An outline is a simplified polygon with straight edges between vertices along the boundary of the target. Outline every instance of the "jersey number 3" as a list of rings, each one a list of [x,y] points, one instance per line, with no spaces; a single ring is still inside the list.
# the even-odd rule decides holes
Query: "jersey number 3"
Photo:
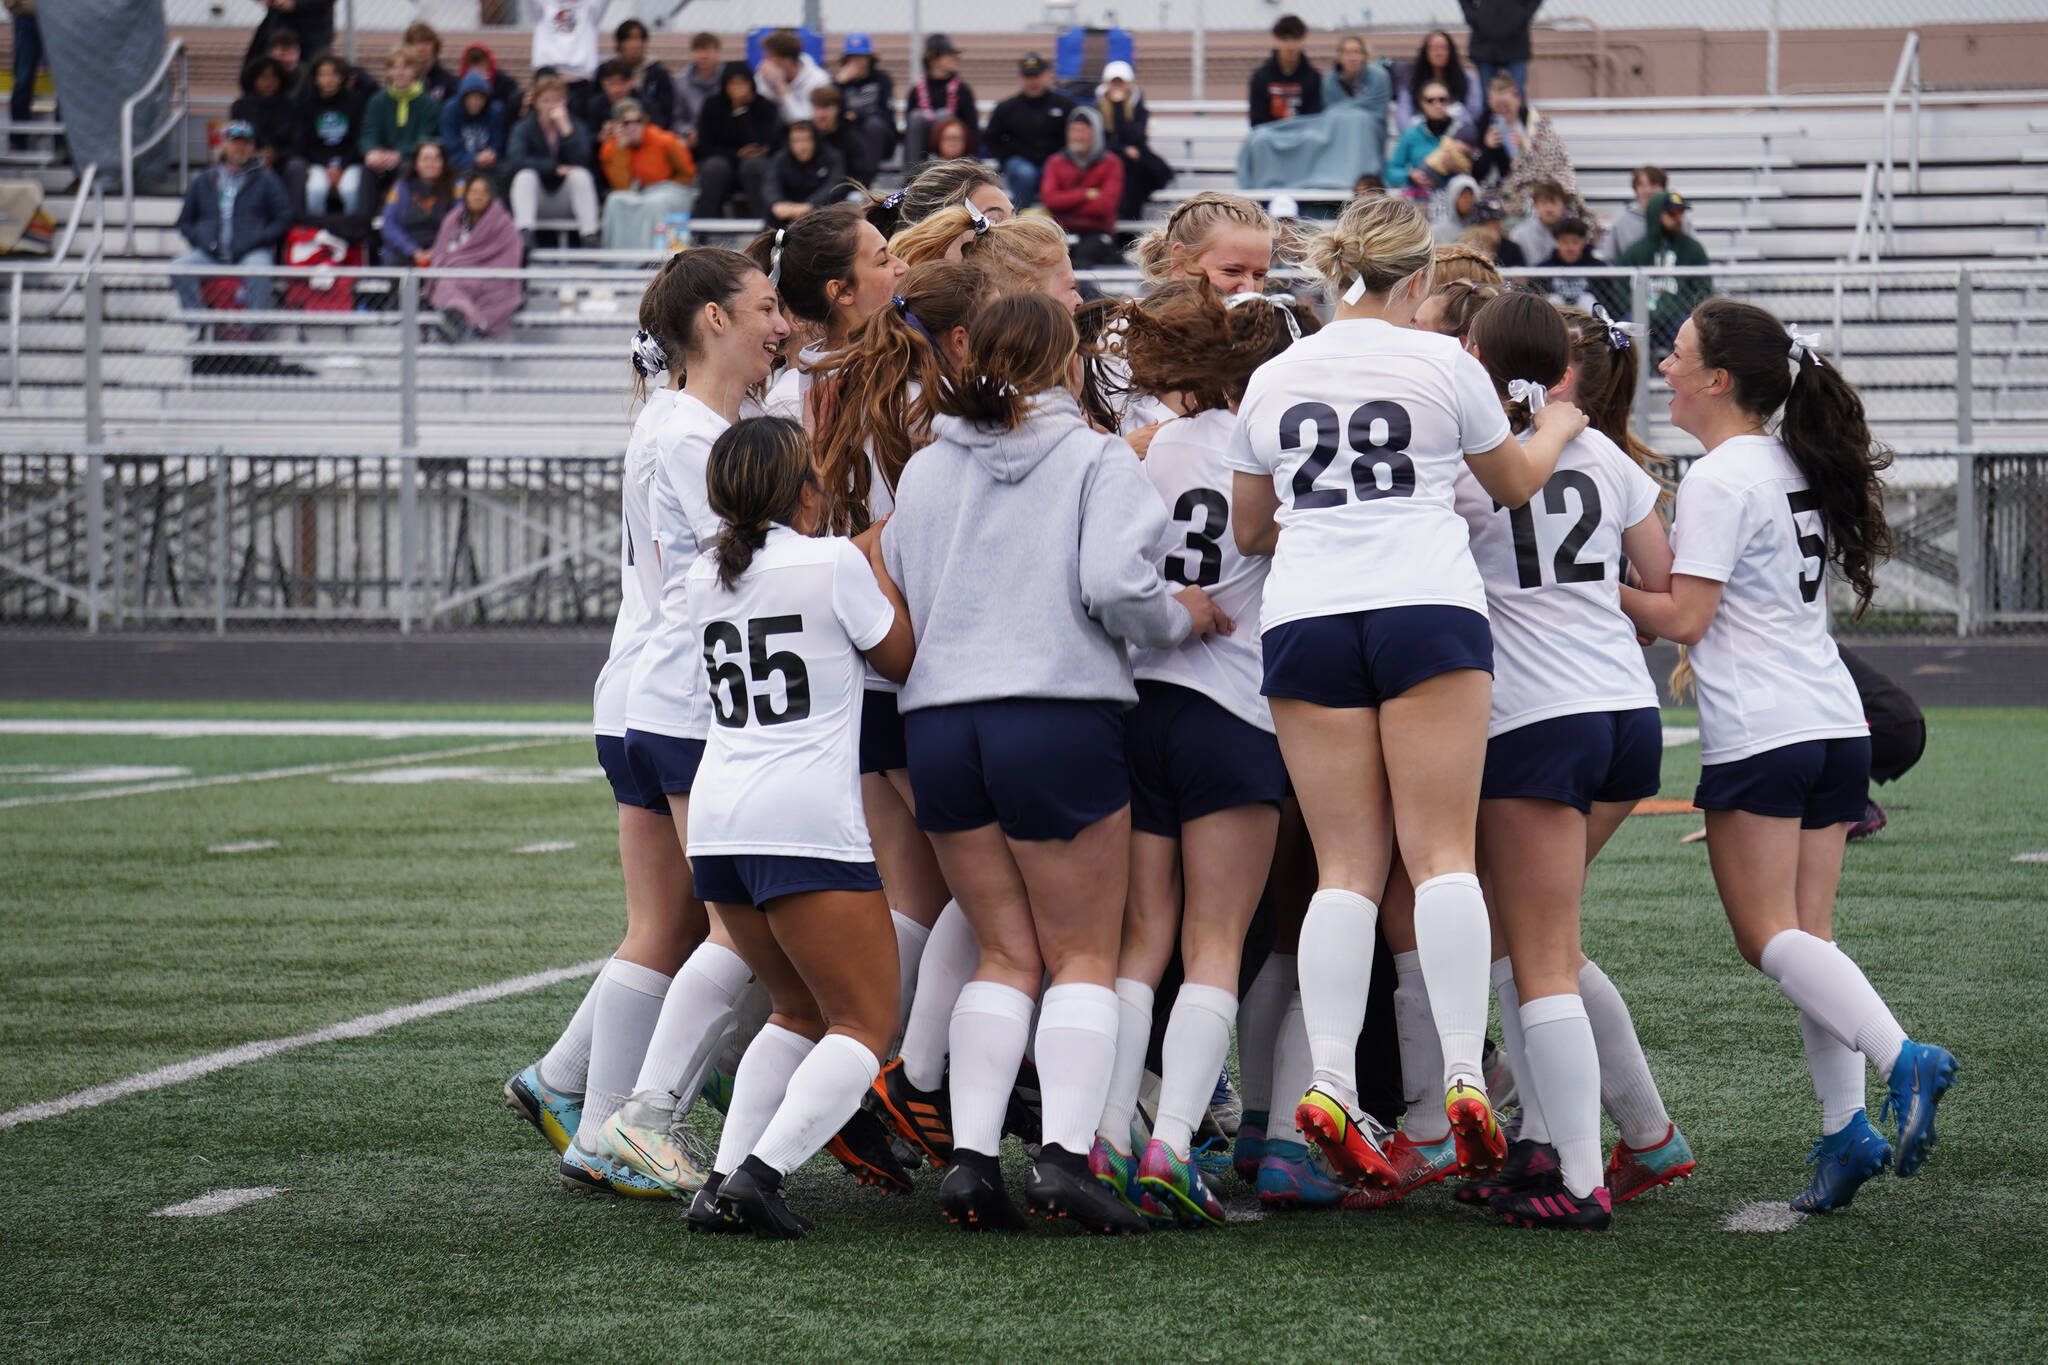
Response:
[[[1406,450],[1412,435],[1412,423],[1406,408],[1389,401],[1369,401],[1357,407],[1345,423],[1331,406],[1320,402],[1300,402],[1282,415],[1279,438],[1282,451],[1299,450],[1304,443],[1304,427],[1314,425],[1314,445],[1292,478],[1292,503],[1297,510],[1340,506],[1352,495],[1343,488],[1317,488],[1315,483],[1335,458],[1341,437],[1355,454],[1350,467],[1351,487],[1359,501],[1414,495],[1415,470]],[[1380,469],[1386,469],[1387,483],[1380,483]]]
[[[1184,544],[1190,555],[1185,557],[1177,553],[1169,558],[1163,568],[1163,576],[1171,583],[1209,588],[1217,584],[1221,576],[1221,538],[1229,526],[1228,502],[1222,492],[1206,488],[1191,488],[1181,494],[1173,510],[1174,521],[1188,525]]]
[[[772,694],[766,689],[751,694],[752,715],[763,727],[805,719],[810,713],[810,687],[804,660],[795,651],[768,651],[771,635],[802,632],[804,626],[800,614],[754,619],[746,622],[744,651],[748,667],[744,670],[739,662],[743,647],[740,627],[732,621],[711,621],[704,628],[703,649],[717,723],[730,728],[741,728],[747,723],[749,702],[749,672],[754,683],[765,684],[778,673],[782,676],[785,704],[779,712],[772,705]]]

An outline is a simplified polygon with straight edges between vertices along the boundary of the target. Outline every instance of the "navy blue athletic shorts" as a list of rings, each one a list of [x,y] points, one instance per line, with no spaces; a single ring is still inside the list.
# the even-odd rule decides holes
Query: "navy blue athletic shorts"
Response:
[[[1650,707],[1621,711],[1571,714],[1533,722],[1492,737],[1487,744],[1481,799],[1530,798],[1564,803],[1586,814],[1594,802],[1632,802],[1656,795],[1661,783],[1662,727],[1658,709]]]
[[[1800,819],[1802,829],[1818,829],[1862,820],[1867,807],[1871,749],[1868,736],[1801,741],[1734,761],[1704,766],[1694,802],[1703,811],[1737,810],[1769,817]]]
[[[1139,703],[1125,715],[1125,752],[1129,772],[1133,829],[1165,837],[1178,837],[1184,824],[1215,812],[1260,803],[1279,806],[1287,791],[1286,769],[1275,737],[1233,714],[1201,692],[1163,681],[1137,680]]]
[[[690,792],[705,749],[705,740],[674,737],[630,728],[624,737],[623,751],[633,784],[647,801],[660,797],[685,796]]]
[[[1058,699],[1001,699],[914,710],[904,714],[909,774],[919,828],[929,832],[962,832],[997,823],[1006,835],[1020,840],[1069,840],[1090,825],[1129,804],[1130,792],[1124,749],[1124,708],[1118,702]]]
[[[769,855],[703,855],[690,857],[695,895],[702,901],[763,907],[777,897],[819,891],[879,891],[883,887],[874,862],[851,862],[812,857]]]
[[[904,721],[898,706],[898,693],[871,688],[863,691],[859,751],[859,773],[865,774],[907,769]]]
[[[1262,638],[1264,669],[1263,693],[1270,698],[1296,699],[1331,708],[1372,708],[1439,674],[1465,668],[1493,672],[1490,628],[1484,615],[1466,608],[1437,605],[1395,607],[1300,619],[1268,628]]]
[[[596,735],[595,740],[599,762],[619,804],[641,808],[662,814],[672,814],[665,796],[658,789],[651,793],[644,792],[634,778],[625,749],[624,736]]]

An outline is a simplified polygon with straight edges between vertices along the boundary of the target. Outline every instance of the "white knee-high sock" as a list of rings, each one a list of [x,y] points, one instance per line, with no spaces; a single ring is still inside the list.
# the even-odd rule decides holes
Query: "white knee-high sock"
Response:
[[[880,1071],[880,1061],[865,1045],[847,1035],[829,1034],[813,1048],[789,1078],[781,1104],[754,1147],[753,1154],[785,1176],[809,1159],[852,1117]]]
[[[930,932],[920,961],[918,978],[899,1051],[907,1081],[922,1091],[937,1090],[944,1079],[952,1016],[961,991],[978,967],[979,949],[974,932],[957,901],[949,901]]]
[[[1781,931],[1766,944],[1760,956],[1760,967],[1798,1008],[1848,1048],[1861,1052],[1876,1068],[1880,1077],[1888,1077],[1907,1036],[1857,965],[1833,943],[1796,929]]]
[[[1531,1076],[1519,996],[1509,957],[1493,960],[1488,973],[1500,1002],[1504,1050],[1517,1078],[1520,1112],[1518,1139],[1542,1143],[1552,1142],[1552,1136],[1539,1089],[1527,1079]]]
[[[1181,1159],[1188,1156],[1193,1131],[1206,1114],[1220,1068],[1226,1060],[1238,1010],[1238,1000],[1230,990],[1184,982],[1176,996],[1162,1042],[1162,1075],[1159,1108],[1153,1131],[1154,1140],[1165,1142]]]
[[[1291,996],[1276,1033],[1273,1069],[1275,1102],[1270,1114],[1267,1132],[1268,1142],[1305,1143],[1295,1121],[1299,1101],[1312,1082],[1314,1067],[1310,1049],[1301,997],[1298,991]]]
[[[1036,1034],[1035,1056],[1040,1079],[1042,1142],[1085,1158],[1104,1110],[1118,1046],[1119,999],[1112,987],[1070,981],[1050,988],[1044,992]]]
[[[1449,1122],[1444,1110],[1442,1090],[1443,1058],[1426,982],[1420,965],[1420,953],[1413,950],[1393,955],[1398,977],[1394,1001],[1406,1106],[1402,1128],[1412,1142],[1428,1145],[1443,1141],[1449,1134]]]
[[[1097,1134],[1120,1152],[1129,1154],[1133,1148],[1132,1122],[1139,1095],[1149,1042],[1155,990],[1136,979],[1119,977],[1115,984],[1118,1015],[1115,1057]]]
[[[1526,1074],[1540,1098],[1552,1145],[1557,1151],[1563,1183],[1575,1197],[1587,1197],[1603,1180],[1600,1140],[1599,1074],[1597,1049],[1583,1003],[1574,993],[1542,997],[1520,1006],[1519,1015],[1529,1069]]]
[[[1865,1084],[1864,1057],[1853,1049],[1845,1046],[1815,1020],[1801,1011],[1800,1026],[1813,1085],[1822,1110],[1824,1135],[1837,1132],[1865,1108]]]
[[[576,1142],[584,1153],[595,1154],[602,1125],[625,1099],[638,1072],[671,982],[670,976],[614,956],[604,968],[594,1013],[591,1057],[585,1099]]]
[[[897,945],[899,964],[899,1036],[907,1025],[914,1000],[924,950],[932,931],[892,909],[891,914]]]
[[[562,1033],[538,1063],[539,1078],[548,1089],[566,1094],[583,1094],[586,1088],[597,997],[604,979],[603,968],[597,975]]]
[[[651,1091],[673,1094],[677,1111],[687,1112],[705,1070],[724,1044],[725,1033],[736,1024],[738,999],[752,977],[744,961],[732,950],[708,940],[698,946],[671,982],[633,1088],[633,1094]]]
[[[732,1099],[720,1137],[713,1170],[722,1175],[733,1173],[755,1147],[782,1104],[791,1078],[815,1046],[811,1040],[773,1023],[765,1025],[744,1053],[737,1069]]]
[[[1300,938],[1297,971],[1314,1068],[1312,1084],[1326,1088],[1348,1106],[1357,1106],[1355,1050],[1367,1007],[1377,914],[1376,904],[1355,892],[1333,888],[1318,890],[1310,901]]]
[[[1589,959],[1580,967],[1579,991],[1591,1025],[1600,1059],[1602,1105],[1619,1129],[1623,1143],[1641,1150],[1664,1142],[1672,1125],[1638,1039],[1626,1001],[1598,964]]]
[[[954,1146],[990,1156],[999,1155],[1002,1123],[1028,1040],[1034,1001],[1019,990],[996,982],[970,981],[961,989],[951,1018],[950,1047],[953,1064],[947,1075]]]
[[[1273,953],[1265,960],[1238,1006],[1238,1041],[1241,1101],[1248,1121],[1255,1116],[1268,1116],[1274,1102],[1273,1071],[1274,1046],[1280,1021],[1296,988],[1296,955]]]
[[[1444,1056],[1444,1087],[1461,1080],[1484,1089],[1482,1054],[1487,1023],[1487,966],[1490,933],[1486,907],[1476,875],[1458,872],[1429,879],[1415,889],[1415,922],[1417,947]]]

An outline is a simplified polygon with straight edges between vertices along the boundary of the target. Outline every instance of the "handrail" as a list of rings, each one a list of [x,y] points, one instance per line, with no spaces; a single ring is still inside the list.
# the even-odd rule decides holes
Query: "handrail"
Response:
[[[1910,74],[1913,87],[1913,115],[1915,126],[1913,137],[1914,191],[1918,188],[1918,141],[1919,33],[1910,30],[1903,44],[1896,70],[1883,106],[1884,230],[1887,244],[1895,244],[1894,181],[1895,175],[1894,148],[1894,127],[1897,104]]]
[[[1874,264],[1877,258],[1876,231],[1872,218],[1876,197],[1876,189],[1879,165],[1876,161],[1866,162],[1863,184],[1852,244],[1846,258],[1845,264],[1854,265],[1862,254],[1867,240],[1870,244],[1869,261]]]
[[[183,38],[173,37],[158,64],[142,87],[122,102],[120,113],[123,205],[124,213],[124,254],[134,251],[135,213],[135,165],[137,157],[151,150],[175,129],[179,131],[178,144],[181,193],[184,187],[188,166],[183,124],[190,105],[189,63]],[[135,140],[134,117],[143,100],[152,96],[160,85],[165,83],[174,64],[177,68],[179,96],[174,100],[163,124],[138,146]]]
[[[99,181],[99,168],[96,162],[87,165],[81,175],[69,222],[50,259],[51,265],[60,264],[68,254],[83,221],[86,203],[89,197],[95,206],[93,237],[78,272],[45,311],[43,317],[54,317],[68,299],[82,284],[86,276],[99,262],[105,241],[105,220],[104,197]]]

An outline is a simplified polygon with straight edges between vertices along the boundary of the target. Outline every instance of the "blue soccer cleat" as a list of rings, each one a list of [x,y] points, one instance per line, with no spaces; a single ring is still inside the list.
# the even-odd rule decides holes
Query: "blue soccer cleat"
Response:
[[[558,1168],[558,1177],[565,1186],[577,1192],[609,1194],[638,1199],[666,1199],[678,1196],[678,1191],[610,1157],[588,1154],[573,1143],[563,1155]]]
[[[578,1131],[584,1097],[551,1090],[541,1082],[537,1064],[532,1064],[509,1079],[503,1087],[504,1105],[537,1129],[558,1154],[566,1152]]]
[[[1264,1206],[1281,1209],[1314,1209],[1334,1207],[1352,1188],[1330,1174],[1318,1153],[1299,1143],[1268,1138],[1256,1182],[1258,1195]]]
[[[1143,1213],[1143,1192],[1138,1182],[1139,1161],[1137,1156],[1119,1151],[1109,1142],[1098,1135],[1091,1148],[1088,1160],[1091,1173],[1121,1201],[1134,1211]]]
[[[1233,1145],[1232,1164],[1239,1177],[1249,1184],[1256,1184],[1258,1170],[1266,1151],[1266,1130],[1269,1112],[1261,1110],[1245,1110]]]
[[[1954,1082],[1958,1066],[1952,1054],[1937,1046],[1908,1041],[1904,1044],[1889,1076],[1889,1093],[1880,1114],[1880,1122],[1896,1114],[1899,1125],[1895,1173],[1902,1178],[1913,1176],[1925,1161],[1937,1139],[1934,1124],[1935,1109],[1941,1097]]]
[[[1802,1213],[1821,1213],[1847,1207],[1862,1184],[1882,1172],[1892,1162],[1892,1148],[1860,1109],[1837,1133],[1827,1135],[1815,1143],[1808,1160],[1816,1169],[1808,1188],[1789,1202],[1792,1209]]]
[[[1140,1166],[1139,1181],[1145,1192],[1142,1211],[1152,1221],[1172,1221],[1183,1225],[1221,1227],[1227,1222],[1224,1210],[1203,1179],[1202,1169],[1192,1160],[1178,1157],[1165,1142],[1154,1139],[1147,1144]]]

